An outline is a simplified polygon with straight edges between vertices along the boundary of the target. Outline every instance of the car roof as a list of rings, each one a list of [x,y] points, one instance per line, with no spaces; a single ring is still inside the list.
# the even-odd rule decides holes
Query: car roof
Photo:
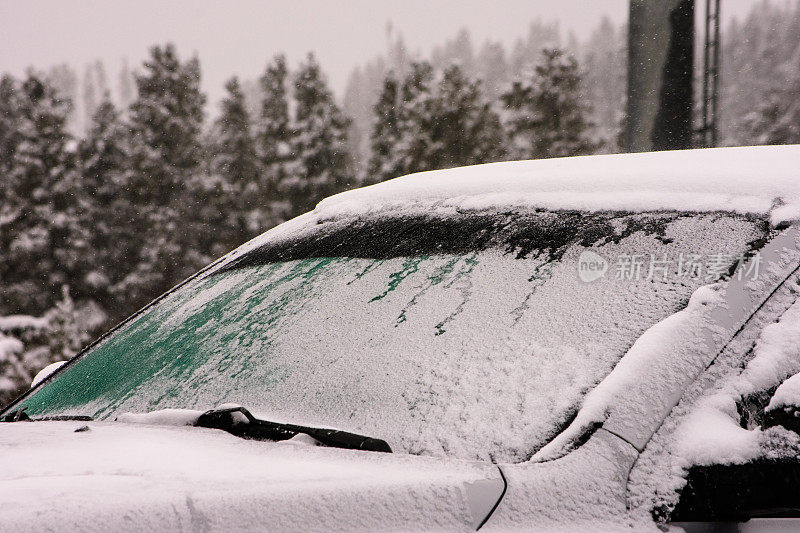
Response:
[[[765,217],[775,226],[800,220],[800,145],[717,148],[625,154],[613,154],[492,163],[416,173],[334,195],[321,201],[315,209],[269,230],[234,250],[211,265],[207,272],[215,272],[261,246],[291,241],[318,230],[321,224],[334,221],[348,223],[354,219],[374,219],[382,217],[447,216],[472,211],[505,212],[518,209],[595,212],[726,212]]]
[[[435,208],[496,209],[518,206],[555,210],[602,211],[626,211],[630,212],[668,210],[696,212],[726,211],[770,216],[774,224],[800,218],[800,145],[704,149],[557,158],[539,160],[504,162],[417,173],[336,195],[322,201],[313,212],[322,220],[341,216]]]

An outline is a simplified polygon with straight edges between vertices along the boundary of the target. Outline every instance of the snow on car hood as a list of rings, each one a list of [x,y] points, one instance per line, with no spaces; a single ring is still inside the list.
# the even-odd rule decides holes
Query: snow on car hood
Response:
[[[23,422],[0,424],[0,522],[6,530],[162,530],[181,529],[212,530],[265,529],[274,530],[431,529],[463,529],[477,526],[499,498],[503,486],[495,465],[410,456],[315,447],[303,444],[246,441],[216,430],[182,427],[159,427],[117,422]]]

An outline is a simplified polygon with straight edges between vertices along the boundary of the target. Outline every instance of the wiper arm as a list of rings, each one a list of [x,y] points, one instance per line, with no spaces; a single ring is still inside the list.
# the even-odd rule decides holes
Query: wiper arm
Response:
[[[223,430],[241,438],[256,440],[264,440],[281,441],[290,439],[299,434],[308,435],[326,446],[348,449],[392,453],[389,444],[383,440],[343,431],[309,427],[291,424],[279,423],[257,419],[245,407],[237,406],[236,407],[212,409],[200,415],[194,425],[200,427]],[[235,413],[243,414],[247,421],[242,421]]]

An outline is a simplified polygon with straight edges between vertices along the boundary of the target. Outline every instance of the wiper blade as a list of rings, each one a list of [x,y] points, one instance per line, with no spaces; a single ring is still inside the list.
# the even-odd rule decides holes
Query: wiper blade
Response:
[[[235,407],[212,409],[202,414],[195,423],[195,427],[200,427],[223,430],[241,438],[256,440],[284,441],[292,438],[298,434],[306,434],[326,446],[348,449],[392,453],[391,447],[383,440],[343,431],[272,422],[258,419],[242,406]],[[245,422],[234,414],[239,413],[245,417]]]
[[[0,422],[40,421],[93,421],[92,416],[82,415],[55,415],[32,418],[25,413],[23,408],[11,412],[0,418]]]

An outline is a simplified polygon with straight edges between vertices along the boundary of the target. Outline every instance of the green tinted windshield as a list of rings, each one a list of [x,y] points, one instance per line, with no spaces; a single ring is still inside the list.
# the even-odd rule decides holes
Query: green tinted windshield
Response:
[[[236,402],[267,419],[334,427],[387,439],[396,451],[509,461],[524,460],[551,439],[574,415],[584,394],[607,374],[633,342],[651,325],[683,307],[694,289],[717,278],[766,235],[763,222],[730,215],[574,215],[536,213],[477,219],[462,214],[457,220],[465,233],[447,233],[442,221],[406,221],[407,233],[379,222],[323,231],[301,241],[256,250],[230,268],[193,280],[111,335],[21,402],[30,416],[71,413],[111,419],[121,412],[179,408],[209,409],[223,402]]]

